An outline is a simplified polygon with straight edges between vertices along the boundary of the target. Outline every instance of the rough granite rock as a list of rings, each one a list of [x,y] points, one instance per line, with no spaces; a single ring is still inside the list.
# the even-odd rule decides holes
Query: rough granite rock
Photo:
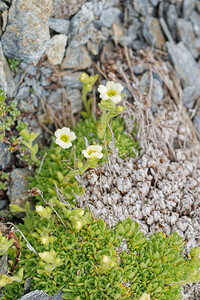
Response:
[[[51,299],[49,295],[48,294],[44,292],[39,290],[34,290],[36,291],[33,291],[21,297],[19,300],[49,300]]]
[[[80,9],[82,5],[86,0],[53,0],[53,6],[51,16],[57,18],[67,18],[75,14]]]
[[[144,16],[149,15],[151,15],[153,13],[154,9],[149,0],[133,0],[133,5],[136,11],[142,15]]]
[[[6,30],[2,36],[2,44],[3,50],[6,56],[23,61],[29,63],[37,63],[45,51],[48,46],[49,40],[49,31],[48,20],[50,16],[52,7],[52,0],[45,0],[41,1],[35,0],[13,0],[9,11],[8,20],[8,24]]]
[[[27,177],[30,176],[30,170],[29,172],[28,168],[16,168],[11,172],[10,177],[11,182],[10,183],[9,197],[11,205],[12,204],[16,204],[21,207],[25,207],[24,206],[29,197],[28,190],[29,189]]]
[[[0,169],[6,169],[6,167],[10,164],[11,160],[11,151],[10,153],[9,148],[7,144],[5,143],[0,142]]]
[[[12,74],[9,67],[8,63],[4,55],[1,42],[0,43],[0,85],[1,87],[8,97],[13,97],[15,93],[15,85]]]
[[[192,55],[182,42],[181,42],[176,45],[172,43],[168,42],[166,43],[168,52],[173,62],[176,71],[180,78],[182,82],[184,87],[187,86],[195,86],[198,91],[200,88],[200,71],[197,64]]]
[[[7,262],[8,258],[8,254],[6,252],[0,260],[0,275],[5,274],[6,276],[9,270],[8,264]]]
[[[80,70],[85,69],[91,66],[92,64],[92,62],[88,52],[85,46],[78,46],[80,47],[73,48],[69,47],[67,48],[65,57],[61,65],[61,69],[71,69]]]
[[[61,63],[63,59],[65,51],[65,49],[67,41],[67,36],[63,34],[58,34],[60,35],[55,35],[50,41],[50,46],[46,51],[47,56],[50,63],[54,65],[57,65]]]

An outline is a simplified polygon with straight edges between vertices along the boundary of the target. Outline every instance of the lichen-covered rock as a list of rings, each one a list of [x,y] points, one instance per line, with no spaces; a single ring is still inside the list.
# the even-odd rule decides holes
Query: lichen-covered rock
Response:
[[[80,8],[85,1],[86,0],[53,0],[53,6],[52,13],[52,17],[59,18],[66,18],[70,17],[70,16],[75,14]]]
[[[4,33],[2,36],[2,45],[5,55],[9,57],[23,61],[29,63],[37,63],[37,62],[43,54],[48,46],[49,40],[49,31],[48,20],[50,16],[52,7],[52,0],[45,0],[41,1],[35,0],[13,0],[9,11],[8,20],[8,24]]]
[[[13,97],[15,93],[15,85],[12,74],[9,67],[8,63],[4,55],[1,42],[0,43],[0,85],[1,87],[8,97]]]

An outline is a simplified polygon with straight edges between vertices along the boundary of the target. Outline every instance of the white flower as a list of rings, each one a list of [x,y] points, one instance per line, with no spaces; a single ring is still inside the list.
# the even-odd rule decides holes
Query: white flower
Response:
[[[121,94],[120,94],[123,89],[123,86],[119,83],[115,83],[112,81],[108,81],[106,84],[106,86],[100,84],[98,90],[100,94],[100,98],[103,100],[106,100],[111,99],[111,101],[115,104],[119,103],[121,100]]]
[[[139,300],[150,300],[150,295],[145,293],[144,292]]]
[[[82,151],[82,155],[83,154],[85,158],[94,159],[99,159],[103,157],[103,154],[101,153],[102,149],[102,147],[98,145],[90,145],[92,146],[88,146],[87,149]]]
[[[111,260],[109,256],[105,255],[103,255],[102,262],[105,264],[109,264]]]
[[[76,136],[74,132],[71,132],[69,128],[64,127],[61,129],[56,130],[56,132],[54,133],[57,138],[55,142],[64,149],[71,147],[72,145],[71,141],[75,140],[76,138]]]

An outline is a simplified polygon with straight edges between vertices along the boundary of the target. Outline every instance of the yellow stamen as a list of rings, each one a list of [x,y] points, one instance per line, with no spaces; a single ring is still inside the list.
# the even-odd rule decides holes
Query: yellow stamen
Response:
[[[107,95],[110,97],[112,97],[118,94],[117,93],[115,90],[113,90],[111,89],[107,91]]]
[[[64,134],[60,136],[60,140],[61,140],[66,143],[69,141],[69,137],[65,134]]]

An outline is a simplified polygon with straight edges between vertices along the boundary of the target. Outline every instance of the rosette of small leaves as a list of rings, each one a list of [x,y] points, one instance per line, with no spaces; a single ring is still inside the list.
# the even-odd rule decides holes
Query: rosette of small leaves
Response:
[[[29,178],[30,182],[30,187],[34,187],[38,188],[47,194],[48,199],[51,197],[56,196],[55,186],[57,186],[61,191],[66,199],[73,205],[74,193],[79,195],[84,191],[78,185],[74,178],[68,182],[65,179],[70,170],[76,168],[77,163],[83,161],[84,157],[81,151],[86,148],[84,136],[88,140],[88,144],[99,143],[103,148],[104,158],[107,155],[104,148],[104,144],[98,140],[97,133],[97,123],[93,118],[82,120],[76,124],[76,125],[73,129],[76,135],[77,139],[73,142],[74,148],[68,150],[68,151],[61,149],[53,142],[51,146],[40,152],[41,159],[45,154],[45,158],[39,173],[37,176],[38,169],[35,176]],[[124,134],[124,121],[119,117],[111,121],[112,130],[115,136],[115,142],[116,146],[119,150],[119,156],[124,155],[121,157],[128,156],[134,156],[135,153],[134,149],[139,150],[138,143],[131,136]],[[111,140],[112,142],[112,135],[109,129],[107,129],[107,138],[105,142],[108,145]],[[106,161],[102,159],[98,161],[101,164]],[[76,159],[74,162],[74,150],[75,152]]]
[[[6,190],[7,188],[9,179],[10,173],[9,173],[2,171],[0,173],[0,190]]]
[[[22,267],[25,273],[21,285],[22,287],[27,279],[31,277],[31,290],[42,290],[52,295],[60,290],[63,291],[62,299],[133,299],[138,300],[144,292],[149,294],[151,299],[176,300],[181,299],[180,287],[184,284],[200,281],[200,275],[199,271],[200,263],[199,257],[200,248],[196,247],[190,251],[187,257],[182,255],[183,243],[182,239],[175,232],[167,237],[161,233],[155,234],[148,239],[138,229],[139,225],[128,219],[118,224],[115,228],[110,230],[102,219],[93,219],[89,210],[76,209],[72,210],[64,207],[58,211],[59,215],[53,213],[51,218],[42,218],[34,211],[28,211],[24,220],[24,224],[19,224],[18,228],[23,234],[26,240],[17,233],[22,249],[19,263],[15,266],[14,277]],[[18,299],[23,289],[18,285],[19,294],[14,289],[18,284],[14,282],[7,285],[3,291],[6,299]],[[122,240],[127,242],[127,251],[119,251]],[[34,249],[27,246],[27,241]],[[77,227],[77,222],[82,225]],[[8,253],[10,259],[11,253]],[[12,260],[14,261],[12,252]]]
[[[16,128],[21,130],[27,127],[26,123],[20,121],[20,112],[17,108],[17,105],[15,101],[5,102],[6,96],[2,89],[0,89],[0,141],[7,141],[7,142],[10,146],[10,151],[14,151],[16,147],[20,143],[20,139],[18,137],[10,136],[9,131],[16,126],[16,122],[17,120],[17,124]]]
[[[150,295],[152,299],[170,300],[171,299],[177,300],[182,299],[181,294],[181,286],[188,283],[200,281],[200,258],[198,258],[200,248],[192,249],[188,257],[184,257],[181,253],[183,249],[183,240],[176,232],[166,237],[165,234],[159,233],[153,235],[149,237],[149,241],[138,229],[138,225],[134,223],[131,219],[128,219],[123,222],[120,222],[117,227],[117,231],[127,240],[129,251],[120,253],[121,262],[121,266],[124,270],[124,281],[128,282],[131,286],[131,295],[137,299],[145,292]]]
[[[11,59],[13,58],[8,58],[8,61],[10,69],[16,73],[18,70],[18,69],[20,62],[19,60]]]

